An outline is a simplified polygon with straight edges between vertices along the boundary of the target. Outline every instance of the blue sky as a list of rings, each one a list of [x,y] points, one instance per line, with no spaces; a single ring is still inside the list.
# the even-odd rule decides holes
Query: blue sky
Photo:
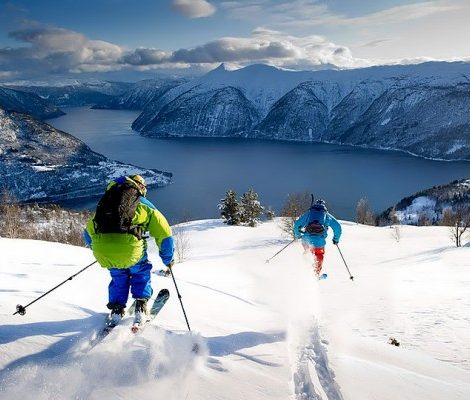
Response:
[[[212,69],[223,61],[237,67],[259,62],[295,69],[315,69],[330,65],[342,68],[350,68],[381,64],[418,62],[429,60],[467,60],[470,55],[470,47],[466,42],[470,35],[470,0],[212,0],[8,0],[0,0],[0,80],[59,75],[101,74],[119,71],[123,73],[157,73],[161,71],[200,72]]]

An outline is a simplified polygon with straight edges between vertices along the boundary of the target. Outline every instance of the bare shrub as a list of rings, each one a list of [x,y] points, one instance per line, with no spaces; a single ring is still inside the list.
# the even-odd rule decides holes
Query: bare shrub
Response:
[[[418,213],[417,226],[430,226],[432,225],[432,221],[429,217],[425,212]]]
[[[191,249],[191,236],[188,227],[187,222],[191,220],[189,213],[185,213],[185,214],[179,221],[179,223],[172,228],[175,247],[176,262],[181,263],[187,258],[190,253]]]
[[[83,231],[86,223],[92,214],[88,211],[75,212],[63,209],[56,205],[20,205],[8,192],[4,191],[0,197],[0,228],[3,236],[14,238],[30,239],[57,242],[79,246],[84,246],[83,235]]]
[[[443,215],[440,221],[441,225],[449,226],[451,240],[455,243],[456,247],[461,247],[463,237],[470,225],[470,205],[466,204],[459,204],[454,207],[454,209],[449,208],[444,210]]]
[[[455,217],[452,208],[445,208],[442,213],[441,220],[440,218],[439,225],[444,226],[453,226],[455,223]]]
[[[173,234],[175,245],[176,262],[179,263],[183,262],[188,256],[190,252],[191,248],[190,234],[186,224],[181,224],[173,227]]]
[[[288,194],[287,199],[281,211],[281,221],[280,226],[281,230],[288,234],[290,237],[294,238],[293,225],[297,218],[307,211],[310,207],[311,203],[311,195],[306,192],[302,193],[294,193]]]
[[[396,226],[391,226],[392,230],[391,234],[392,238],[397,242],[400,242],[401,236],[401,229],[399,225],[394,225]]]
[[[372,226],[376,225],[376,217],[372,211],[371,211],[370,207],[366,198],[361,198],[357,204],[356,209],[356,222],[367,225],[372,225]]]
[[[22,224],[20,219],[21,209],[16,198],[8,191],[5,188],[0,195],[0,231],[3,236],[10,238],[17,238],[21,233]]]

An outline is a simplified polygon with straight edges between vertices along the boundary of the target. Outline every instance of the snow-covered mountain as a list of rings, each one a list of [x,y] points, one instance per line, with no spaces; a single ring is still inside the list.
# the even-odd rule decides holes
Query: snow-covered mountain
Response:
[[[9,85],[11,87],[23,91],[35,94],[57,106],[64,107],[92,105],[103,104],[107,103],[116,97],[126,92],[134,84],[123,82],[112,82],[95,80],[81,81],[68,80],[63,82],[51,83],[39,85],[30,84],[22,86]]]
[[[74,137],[28,115],[7,111],[0,109],[0,175],[2,179],[2,188],[6,189],[21,201],[53,202],[61,200],[95,196],[101,194],[109,180],[120,175],[133,174],[142,174],[151,186],[162,186],[168,184],[172,178],[170,173],[146,169],[113,161],[93,151],[82,142]]]
[[[461,179],[445,184],[432,187],[418,192],[402,199],[396,204],[385,211],[381,216],[385,220],[389,218],[392,212],[400,223],[409,224],[417,224],[421,218],[425,218],[430,223],[438,223],[442,220],[443,214],[446,210],[455,212],[458,207],[470,207],[470,179]]]
[[[402,150],[424,157],[443,159],[470,159],[470,64],[466,63],[426,63],[417,65],[385,66],[343,71],[289,71],[263,65],[253,65],[242,69],[230,71],[222,65],[204,76],[173,88],[158,99],[148,104],[132,127],[148,136],[231,136],[272,139],[331,142],[377,148],[386,148]],[[242,114],[246,114],[246,120],[239,121]]]
[[[95,105],[91,108],[100,109],[118,109],[141,110],[149,103],[157,99],[163,95],[169,90],[186,82],[186,79],[181,78],[166,78],[164,79],[152,79],[140,81],[132,85],[123,93],[115,97],[104,103]]]
[[[389,227],[371,227],[343,221],[342,252],[354,277],[351,281],[338,251],[330,243],[326,248],[324,271],[329,274],[326,280],[318,281],[314,278],[311,255],[304,254],[300,243],[294,243],[269,262],[264,262],[288,243],[275,220],[255,228],[228,226],[219,221],[208,220],[186,223],[184,228],[191,247],[183,263],[176,264],[173,270],[192,331],[190,338],[172,279],[152,274],[152,283],[156,293],[162,288],[170,289],[170,299],[154,322],[135,338],[130,332],[131,317],[124,321],[101,343],[90,350],[90,342],[105,320],[109,274],[96,264],[30,306],[24,316],[14,315],[17,304],[26,305],[92,262],[93,258],[89,249],[31,240],[0,239],[1,258],[0,269],[0,398],[10,400],[86,399],[91,400],[137,399],[196,400],[398,400],[468,400],[470,396],[470,344],[469,317],[470,247],[453,247],[445,227],[403,227],[400,242],[393,238]],[[162,265],[153,240],[149,240],[149,257],[157,272]],[[201,342],[199,355],[191,352],[192,340]],[[399,347],[388,344],[392,336],[399,343]]]
[[[65,114],[52,103],[42,98],[35,94],[0,86],[0,108],[7,110],[30,114],[35,117],[42,120],[57,117]]]

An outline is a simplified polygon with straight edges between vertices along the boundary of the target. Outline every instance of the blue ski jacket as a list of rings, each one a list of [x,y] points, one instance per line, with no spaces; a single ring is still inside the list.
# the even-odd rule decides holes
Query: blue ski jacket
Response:
[[[310,234],[306,232],[302,232],[301,229],[302,228],[309,224],[310,220],[310,210],[309,210],[298,218],[295,222],[293,228],[295,238],[301,238],[303,242],[307,244],[312,247],[319,248],[323,248],[326,244],[326,240],[328,233],[328,227],[332,228],[334,234],[333,239],[334,241],[339,242],[342,233],[342,229],[340,223],[331,214],[327,213],[324,224],[324,229],[323,233],[319,234]]]

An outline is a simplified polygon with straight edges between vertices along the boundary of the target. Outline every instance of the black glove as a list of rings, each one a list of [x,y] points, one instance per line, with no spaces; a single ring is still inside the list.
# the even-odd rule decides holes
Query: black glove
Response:
[[[333,239],[332,241],[334,245],[336,245],[340,242],[337,240]]]

